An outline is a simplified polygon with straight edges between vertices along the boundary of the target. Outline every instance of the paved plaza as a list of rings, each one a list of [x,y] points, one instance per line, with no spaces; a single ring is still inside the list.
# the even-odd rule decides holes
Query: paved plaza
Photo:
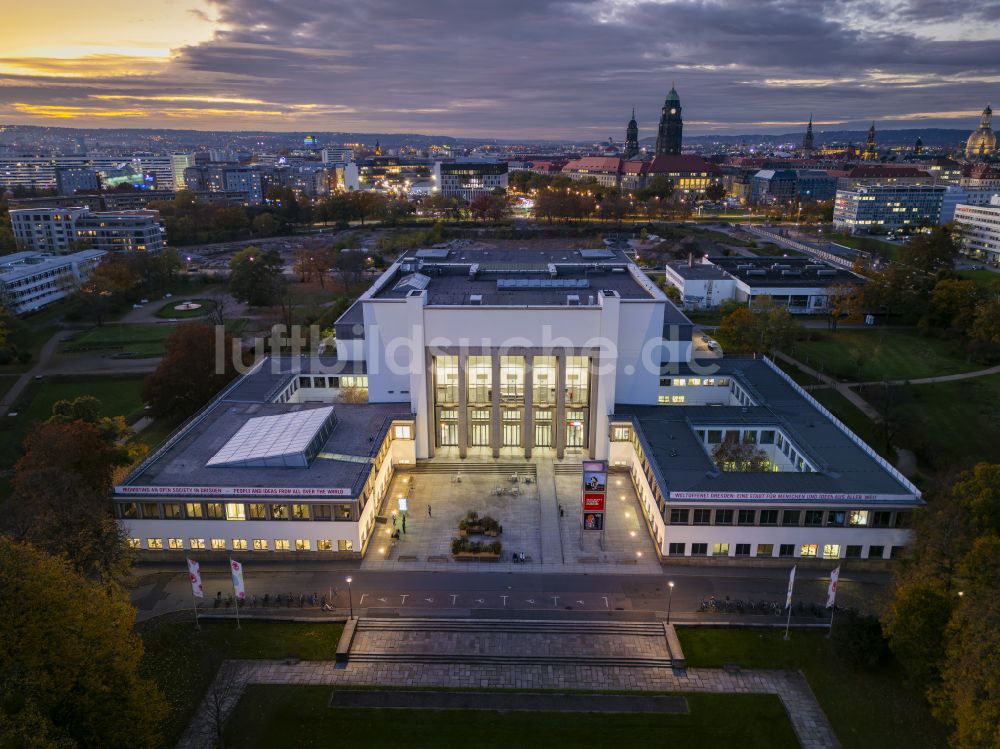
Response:
[[[377,526],[377,535],[371,541],[362,568],[368,570],[442,570],[454,571],[591,572],[639,574],[662,574],[662,570],[631,482],[625,473],[611,473],[604,533],[580,533],[580,464],[560,464],[548,459],[530,463],[500,460],[488,463],[468,461],[466,471],[444,462],[438,472],[431,463],[414,472],[398,471],[393,479],[380,512],[390,523]],[[500,562],[455,561],[450,554],[451,539],[459,535],[458,523],[470,511],[491,516],[502,524],[502,556]],[[399,498],[407,499],[406,530],[397,541],[392,538],[392,512],[399,514]],[[524,554],[526,562],[513,563],[512,554]],[[489,541],[494,539],[475,535],[472,540]]]

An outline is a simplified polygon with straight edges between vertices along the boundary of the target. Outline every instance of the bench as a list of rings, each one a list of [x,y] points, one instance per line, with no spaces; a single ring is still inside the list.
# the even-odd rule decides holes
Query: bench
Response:
[[[723,670],[728,673],[734,674],[738,674],[742,672],[742,668],[741,664],[733,662],[729,662],[722,665]]]

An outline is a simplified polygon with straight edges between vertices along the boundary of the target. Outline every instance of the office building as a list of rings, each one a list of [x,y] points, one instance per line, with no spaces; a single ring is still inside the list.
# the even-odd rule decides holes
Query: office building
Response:
[[[835,200],[833,222],[836,229],[850,233],[886,233],[892,231],[913,231],[922,227],[937,226],[940,222],[945,186],[920,185],[872,186],[859,186],[854,189],[838,189]]]
[[[449,197],[456,197],[468,203],[483,195],[488,195],[498,190],[506,192],[508,184],[508,168],[506,162],[484,161],[444,162],[439,161],[434,163],[431,179],[433,192]]]
[[[105,252],[116,251],[156,252],[164,248],[165,239],[157,211],[145,209],[138,210],[92,211],[86,207],[76,206],[67,208],[39,207],[13,209],[9,211],[15,240],[19,249],[33,252],[64,253],[83,246]]]
[[[57,191],[59,195],[71,196],[78,192],[93,192],[100,189],[100,180],[96,171],[91,168],[83,167],[65,167],[56,169]]]
[[[39,310],[67,296],[87,280],[105,252],[100,250],[89,249],[62,256],[36,252],[19,252],[0,257],[0,303],[12,313],[18,315]]]
[[[989,205],[957,205],[955,211],[954,220],[956,228],[960,233],[963,252],[971,257],[996,266],[1000,266],[1000,196],[994,196]]]

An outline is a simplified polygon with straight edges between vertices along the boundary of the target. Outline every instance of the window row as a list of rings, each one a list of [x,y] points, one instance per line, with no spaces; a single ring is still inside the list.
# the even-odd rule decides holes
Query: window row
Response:
[[[353,521],[353,504],[300,504],[270,503],[174,502],[121,502],[117,504],[118,517],[125,519],[170,519],[261,520],[282,520]]]
[[[885,559],[885,545],[869,545],[867,555],[863,555],[864,547],[860,545],[847,545],[843,547],[839,544],[777,544],[777,554],[775,554],[775,544],[759,543],[756,547],[756,557],[807,558],[840,559],[842,547],[844,551],[843,557],[849,559]],[[691,556],[751,557],[752,543],[739,543],[733,544],[722,542],[713,544],[703,543],[691,543]],[[668,544],[668,554],[672,556],[686,556],[688,544],[680,542]],[[897,559],[902,553],[904,546],[890,546],[889,559]]]
[[[737,509],[685,508],[671,508],[669,512],[669,524],[674,525],[736,525],[744,526],[829,527],[909,528],[913,514],[908,511],[835,510],[790,510],[743,508]]]
[[[226,550],[241,551],[251,550],[258,551],[268,551],[272,548],[276,551],[313,551],[312,541],[308,539],[295,539],[294,543],[288,539],[251,539],[249,543],[247,539],[230,539],[227,547],[227,539],[217,538],[208,539],[200,538],[189,538],[186,546],[183,538],[167,538],[165,547],[163,538],[146,538],[146,550],[205,550],[222,551]],[[334,543],[333,539],[318,539],[315,543],[315,551],[334,551]],[[336,542],[337,551],[354,551],[353,540],[341,539]],[[142,549],[142,539],[133,537],[128,539],[128,546],[133,549]]]
[[[684,387],[685,386],[729,386],[729,378],[701,377],[675,377],[671,378],[660,378],[660,386]]]

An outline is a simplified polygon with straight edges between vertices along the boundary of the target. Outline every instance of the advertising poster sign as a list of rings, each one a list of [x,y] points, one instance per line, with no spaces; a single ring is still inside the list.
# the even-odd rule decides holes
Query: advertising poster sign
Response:
[[[583,473],[582,481],[581,522],[582,529],[586,531],[603,531],[604,514],[606,501],[607,479],[607,461],[583,461],[582,465]]]

